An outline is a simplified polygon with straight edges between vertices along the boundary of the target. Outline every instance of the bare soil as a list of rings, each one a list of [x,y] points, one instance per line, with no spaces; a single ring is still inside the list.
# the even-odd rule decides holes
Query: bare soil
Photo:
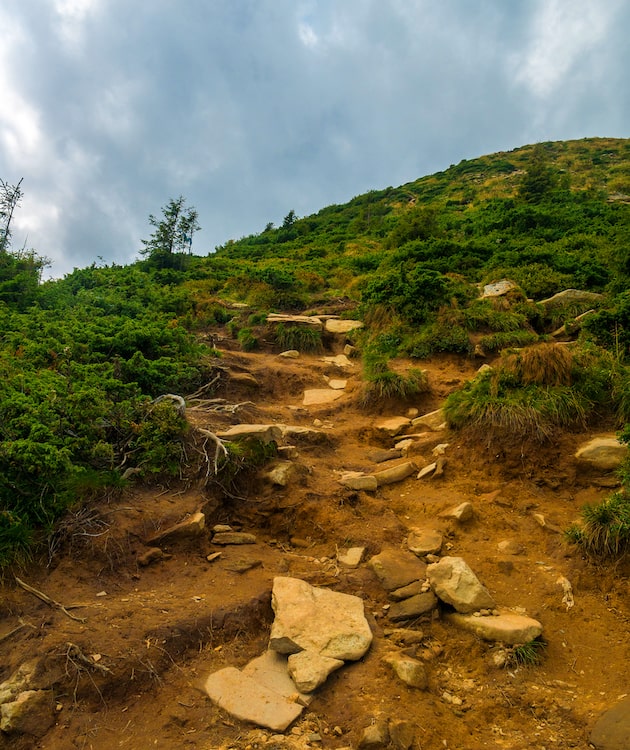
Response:
[[[337,482],[342,470],[374,471],[369,449],[392,446],[374,428],[384,416],[404,415],[410,406],[423,413],[438,407],[447,394],[473,375],[480,362],[446,357],[426,363],[431,391],[412,403],[388,403],[369,413],[359,407],[360,365],[345,372],[312,354],[292,361],[268,352],[247,354],[225,350],[221,363],[232,373],[252,373],[258,385],[239,377],[227,379],[220,395],[234,403],[250,402],[231,415],[189,410],[190,422],[215,431],[237,422],[276,423],[310,426],[318,419],[323,437],[296,442],[302,474],[286,488],[275,487],[254,474],[227,492],[194,479],[157,486],[132,485],[120,494],[95,501],[68,518],[52,557],[17,573],[25,581],[67,607],[82,623],[51,607],[6,578],[1,592],[0,623],[0,639],[0,681],[35,656],[47,666],[41,683],[54,683],[57,723],[41,738],[0,736],[0,748],[62,750],[218,748],[357,747],[364,728],[378,718],[410,721],[415,727],[415,747],[430,750],[589,748],[588,735],[598,715],[628,691],[630,613],[627,567],[595,566],[565,544],[561,533],[586,503],[601,500],[609,494],[599,476],[582,472],[572,459],[576,446],[592,435],[560,434],[552,444],[531,445],[514,436],[510,441],[488,443],[487,436],[436,433],[409,455],[420,467],[430,462],[434,445],[449,442],[444,476],[429,480],[410,479],[369,493],[348,491]],[[366,657],[332,675],[285,738],[237,721],[215,707],[201,690],[208,674],[224,666],[242,666],[265,649],[272,617],[269,592],[276,575],[290,575],[362,597],[376,639]],[[520,607],[543,623],[547,647],[540,665],[497,668],[491,657],[497,648],[434,617],[408,624],[426,635],[412,653],[428,663],[429,690],[409,689],[381,659],[390,647],[386,637],[388,596],[367,567],[347,571],[336,564],[336,549],[364,545],[371,556],[387,546],[402,547],[410,527],[435,526],[445,534],[444,553],[463,557],[503,607]],[[162,544],[165,557],[144,568],[137,563],[152,535],[202,508],[209,527],[222,522],[257,536],[255,545],[220,548],[211,544],[209,532],[194,540]],[[301,404],[304,388],[325,387],[324,376],[349,379],[343,398],[332,405],[305,409]],[[475,520],[462,525],[440,519],[440,512],[464,501],[474,504]],[[496,545],[507,538],[522,543],[522,555],[501,555]],[[570,609],[562,601],[561,576],[570,581],[576,602]],[[80,659],[79,652],[106,669],[94,669]],[[234,571],[242,561],[256,564],[244,573]],[[210,563],[206,557],[217,550],[223,554]],[[533,514],[543,515],[548,526],[542,527]]]

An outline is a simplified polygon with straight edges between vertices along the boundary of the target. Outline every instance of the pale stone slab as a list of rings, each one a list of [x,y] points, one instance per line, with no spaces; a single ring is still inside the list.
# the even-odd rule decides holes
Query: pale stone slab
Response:
[[[269,643],[271,648],[281,653],[290,654],[309,649],[328,657],[341,660],[356,660],[361,658],[370,647],[373,636],[364,614],[364,603],[359,597],[312,586],[299,579],[287,577],[275,577],[272,591],[272,607],[276,616],[272,625]]]
[[[218,432],[217,435],[220,439],[230,441],[237,441],[252,438],[267,443],[274,441],[278,441],[281,437],[281,431],[276,425],[262,424],[239,424],[231,427],[227,431]]]
[[[474,515],[473,505],[469,502],[464,502],[450,509],[439,515],[442,518],[450,518],[462,522],[466,522],[472,519]]]
[[[620,442],[615,436],[595,438],[580,447],[575,455],[576,459],[586,463],[595,468],[607,471],[615,469],[619,467],[628,454],[628,447]]]
[[[436,554],[440,552],[443,542],[443,537],[440,531],[432,529],[424,529],[417,528],[412,529],[407,539],[407,548],[416,555],[422,557],[428,554]]]
[[[342,485],[350,489],[361,491],[376,491],[378,487],[378,483],[376,477],[371,475],[365,475],[349,474],[341,477],[339,481]]]
[[[432,588],[437,596],[443,601],[453,606],[458,612],[469,613],[486,608],[493,609],[496,605],[488,590],[482,585],[473,572],[463,559],[458,557],[444,557],[438,562],[427,566],[426,573]]]
[[[342,368],[349,367],[353,367],[353,364],[348,357],[344,354],[340,354],[333,356],[327,356],[322,358],[322,361],[332,364]]]
[[[432,476],[436,472],[437,466],[437,462],[433,462],[426,466],[421,469],[417,475],[417,479],[424,479],[425,477]]]
[[[337,560],[340,565],[349,568],[357,568],[361,563],[364,557],[366,549],[365,547],[353,547],[347,549],[339,550],[337,553]]]
[[[340,319],[328,319],[325,323],[325,330],[330,333],[340,334],[347,333],[351,331],[359,329],[363,327],[363,322],[358,320]]]
[[[205,516],[202,512],[192,513],[190,517],[180,523],[174,525],[148,539],[148,543],[154,543],[163,542],[168,540],[190,538],[198,536],[203,532],[205,525]]]
[[[296,359],[300,357],[300,352],[297,350],[287,350],[278,354],[279,357],[287,358]]]
[[[348,380],[344,379],[335,379],[333,378],[328,381],[328,386],[334,390],[343,390],[346,388]]]
[[[483,287],[481,298],[484,299],[502,296],[513,290],[518,289],[518,285],[512,281],[507,279],[503,279],[498,281],[487,284]]]
[[[300,692],[289,674],[287,657],[269,649],[261,655],[253,659],[241,670],[242,674],[253,679],[262,685],[292,701],[297,697],[297,701],[306,707],[312,701],[313,696]]]
[[[261,684],[251,677],[244,674],[234,667],[228,667],[210,675],[205,684],[205,691],[213,702],[239,720],[249,721],[272,730],[282,732],[302,714],[303,707]]]
[[[417,465],[409,460],[405,462],[374,473],[373,475],[376,479],[378,487],[402,481],[412,475],[417,471]]]
[[[376,425],[376,430],[384,433],[389,436],[393,437],[399,434],[403,430],[411,426],[411,420],[407,417],[397,416],[399,417],[393,417],[383,421]]]
[[[394,549],[385,549],[379,554],[371,558],[368,564],[375,574],[386,591],[392,591],[403,587],[415,581],[424,580],[427,568],[426,564],[422,562],[412,553],[404,550]]]
[[[496,641],[511,645],[527,643],[541,635],[543,628],[540,622],[532,618],[512,613],[508,613],[478,617],[455,612],[447,614],[446,619],[461,628],[474,633],[485,640]]]
[[[211,540],[213,544],[224,545],[235,545],[256,544],[256,538],[254,534],[243,532],[219,532],[221,533],[214,534]]]
[[[288,666],[289,674],[299,690],[305,693],[311,693],[324,683],[329,675],[344,665],[344,661],[322,655],[316,651],[308,649],[288,656]]]
[[[434,431],[440,430],[444,428],[445,420],[444,409],[439,409],[413,419],[412,422],[413,427],[419,427]]]
[[[324,389],[309,389],[304,391],[303,404],[305,406],[323,405],[335,402],[344,395],[343,391],[326,388]]]
[[[271,313],[267,316],[266,321],[269,324],[284,324],[309,327],[320,331],[323,330],[323,325],[321,319],[315,316],[291,315]]]

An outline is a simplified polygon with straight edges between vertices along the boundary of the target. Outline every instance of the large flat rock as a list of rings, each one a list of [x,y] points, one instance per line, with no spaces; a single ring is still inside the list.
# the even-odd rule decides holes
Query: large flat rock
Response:
[[[615,436],[596,437],[580,447],[575,454],[575,458],[579,461],[587,464],[596,469],[607,471],[617,469],[628,455],[628,447],[620,442]]]
[[[601,715],[595,724],[590,736],[590,742],[599,750],[628,750],[630,746],[630,697],[627,697]]]
[[[235,441],[249,439],[255,439],[267,443],[278,440],[282,437],[282,433],[279,427],[275,425],[263,424],[240,424],[230,427],[227,431],[218,432],[217,435],[220,439],[228,441]]]
[[[368,650],[372,641],[372,633],[364,614],[364,603],[359,597],[312,586],[301,579],[286,577],[275,577],[272,591],[272,605],[275,615],[269,642],[270,648],[280,653],[291,654],[306,650],[310,650],[327,657],[343,661],[360,659]]]
[[[308,406],[323,405],[333,403],[339,399],[344,395],[343,391],[330,388],[325,388],[321,389],[308,389],[304,391],[303,402],[303,406]]]
[[[296,685],[289,674],[287,656],[269,649],[261,655],[253,659],[241,670],[242,674],[254,680],[269,689],[292,701],[298,692]],[[299,693],[296,700],[306,707],[312,700],[313,696],[303,693]]]
[[[535,639],[542,634],[543,627],[540,622],[532,618],[512,613],[477,617],[456,612],[447,614],[446,619],[461,628],[474,633],[484,640],[501,642],[510,645],[523,644]]]
[[[425,579],[427,566],[412,553],[404,550],[396,549],[385,549],[379,554],[372,557],[368,564],[375,574],[386,591],[392,591],[403,587],[412,582]]]
[[[213,702],[239,720],[248,721],[275,731],[282,732],[301,715],[303,707],[233,667],[227,667],[210,675],[205,684],[205,691]]]

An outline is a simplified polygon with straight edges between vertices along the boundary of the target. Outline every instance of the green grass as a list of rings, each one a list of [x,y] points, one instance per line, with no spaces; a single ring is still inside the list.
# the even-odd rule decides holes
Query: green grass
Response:
[[[303,326],[286,326],[280,323],[276,329],[275,334],[276,342],[282,350],[297,350],[301,352],[321,352],[323,348],[321,332],[314,328]]]
[[[565,531],[565,536],[568,541],[577,545],[592,557],[608,559],[616,559],[627,553],[630,548],[630,494],[625,490],[621,490],[600,503],[586,506],[582,509],[580,522],[572,525]]]

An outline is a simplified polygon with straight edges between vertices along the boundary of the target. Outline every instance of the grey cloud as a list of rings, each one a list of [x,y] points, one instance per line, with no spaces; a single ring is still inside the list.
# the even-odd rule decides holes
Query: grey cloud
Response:
[[[24,177],[25,196],[20,227],[36,250],[53,258],[56,275],[97,260],[126,262],[134,258],[149,230],[147,216],[181,193],[198,209],[202,228],[194,251],[205,254],[228,239],[261,230],[268,221],[279,222],[291,207],[301,216],[371,189],[400,184],[468,158],[533,142],[596,135],[626,136],[630,104],[624,80],[629,55],[624,32],[630,20],[627,3],[592,4],[601,33],[572,32],[571,22],[558,32],[569,57],[550,73],[553,87],[536,86],[536,78],[563,53],[544,49],[544,11],[552,5],[564,19],[578,0],[487,0],[473,4],[465,0],[346,0],[342,3],[331,0],[154,0],[150,3],[104,0],[83,3],[84,17],[62,23],[55,2],[8,0],[0,16],[23,29],[22,40],[14,41],[0,77],[38,115],[39,141],[30,149],[10,147],[2,132],[12,125],[12,113],[0,113],[0,176],[11,181]]]

